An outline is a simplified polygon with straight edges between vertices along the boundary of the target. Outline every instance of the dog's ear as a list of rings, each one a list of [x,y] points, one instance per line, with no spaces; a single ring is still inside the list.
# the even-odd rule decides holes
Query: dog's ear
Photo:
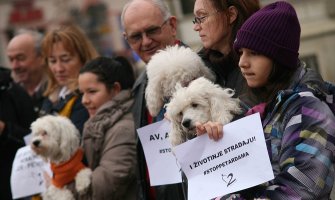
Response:
[[[60,121],[61,128],[60,148],[61,151],[63,156],[69,159],[79,146],[79,132],[72,122],[68,119],[63,119],[65,120]]]
[[[169,133],[169,140],[172,146],[173,147],[178,145],[184,142],[185,142],[183,138],[183,131],[179,122],[175,121],[170,122],[172,123],[172,127]]]
[[[163,106],[164,102],[163,101],[163,90],[159,82],[151,81],[149,81],[145,91],[145,97],[147,105],[147,107],[151,115],[151,116],[155,117]]]
[[[234,114],[238,114],[242,111],[241,110],[238,99],[231,97],[234,95],[234,91],[232,89],[226,88],[228,89],[224,89],[217,87],[216,86],[214,93],[212,91],[209,97],[210,105],[210,111],[212,119],[210,120],[214,121],[221,122],[224,124],[228,123],[233,119],[234,115]]]

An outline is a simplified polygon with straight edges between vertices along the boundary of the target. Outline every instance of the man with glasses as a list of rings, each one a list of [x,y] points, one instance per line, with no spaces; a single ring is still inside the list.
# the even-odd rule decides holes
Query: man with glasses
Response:
[[[124,29],[124,37],[130,46],[146,64],[148,63],[153,55],[159,50],[163,49],[167,46],[176,44],[183,45],[177,38],[177,20],[175,16],[172,16],[167,6],[163,0],[130,0],[124,7],[122,12],[121,19]],[[153,199],[158,200],[174,200],[185,199],[183,194],[182,185],[180,184],[174,184],[155,187],[150,187],[148,175],[142,147],[140,142],[138,139],[138,157],[139,175],[138,179],[140,189],[138,199],[145,200]],[[144,95],[147,82],[147,77],[145,69],[135,82],[133,89],[135,97],[135,102],[133,110],[136,129],[142,127],[156,121],[157,120],[152,118],[147,110]]]

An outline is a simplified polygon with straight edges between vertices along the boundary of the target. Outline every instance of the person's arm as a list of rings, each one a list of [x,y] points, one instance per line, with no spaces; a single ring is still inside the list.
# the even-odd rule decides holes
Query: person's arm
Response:
[[[334,177],[334,156],[335,150],[333,140],[335,133],[334,124],[335,126],[335,118],[327,106],[316,99],[312,97],[298,98],[294,103],[292,112],[284,117],[288,117],[285,125],[283,134],[277,138],[271,138],[272,159],[279,161],[279,166],[273,166],[275,175],[275,179],[270,182],[265,193],[266,197],[273,199],[329,199],[329,195],[332,188]],[[305,99],[303,103],[301,99]]]

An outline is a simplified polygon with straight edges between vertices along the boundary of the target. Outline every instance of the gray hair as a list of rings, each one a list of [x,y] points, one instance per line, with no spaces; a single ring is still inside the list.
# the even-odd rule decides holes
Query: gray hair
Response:
[[[163,0],[142,0],[150,3],[159,9],[161,13],[164,20],[167,20],[170,16],[171,18],[171,13],[169,8],[165,1]],[[123,8],[121,16],[121,21],[123,28],[124,26],[124,17],[125,13],[128,8],[133,2],[137,1],[139,0],[129,0],[125,5]]]
[[[42,47],[43,34],[37,31],[29,29],[20,29],[16,32],[15,36],[21,35],[23,34],[27,34],[31,36],[33,40],[34,44],[34,48],[37,55],[40,56],[42,55],[42,50],[41,45]]]

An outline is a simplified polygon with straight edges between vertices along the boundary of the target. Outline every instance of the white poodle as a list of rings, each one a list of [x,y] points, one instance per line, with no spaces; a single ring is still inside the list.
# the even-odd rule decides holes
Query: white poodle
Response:
[[[213,81],[215,80],[215,76],[208,67],[206,67],[204,63],[197,53],[191,49],[186,47],[175,45],[177,46],[169,46],[153,55],[146,68],[148,77],[148,83],[146,88],[145,95],[146,100],[148,109],[152,116],[156,116],[164,105],[164,104],[168,102],[173,93],[174,93],[176,84],[179,83],[183,86],[187,86],[191,81],[199,77],[205,77]]]
[[[34,152],[35,152],[51,163],[51,169],[53,173],[53,176],[51,180],[51,184],[43,195],[43,200],[74,200],[75,196],[67,187],[67,185],[75,180],[75,188],[78,194],[84,194],[86,193],[91,182],[91,177],[92,171],[82,163],[83,151],[79,146],[80,142],[79,136],[79,132],[68,118],[60,116],[47,115],[38,119],[31,124],[32,136],[31,146]]]
[[[228,123],[232,120],[234,116],[242,112],[238,99],[231,97],[234,95],[234,91],[228,88],[224,89],[208,80],[204,78],[198,78],[190,83],[188,87],[183,87],[178,84],[176,87],[176,91],[167,105],[167,117],[171,120],[172,128],[169,134],[169,139],[172,145],[175,146],[195,137],[195,122],[205,123],[209,121],[222,122],[223,125]]]

